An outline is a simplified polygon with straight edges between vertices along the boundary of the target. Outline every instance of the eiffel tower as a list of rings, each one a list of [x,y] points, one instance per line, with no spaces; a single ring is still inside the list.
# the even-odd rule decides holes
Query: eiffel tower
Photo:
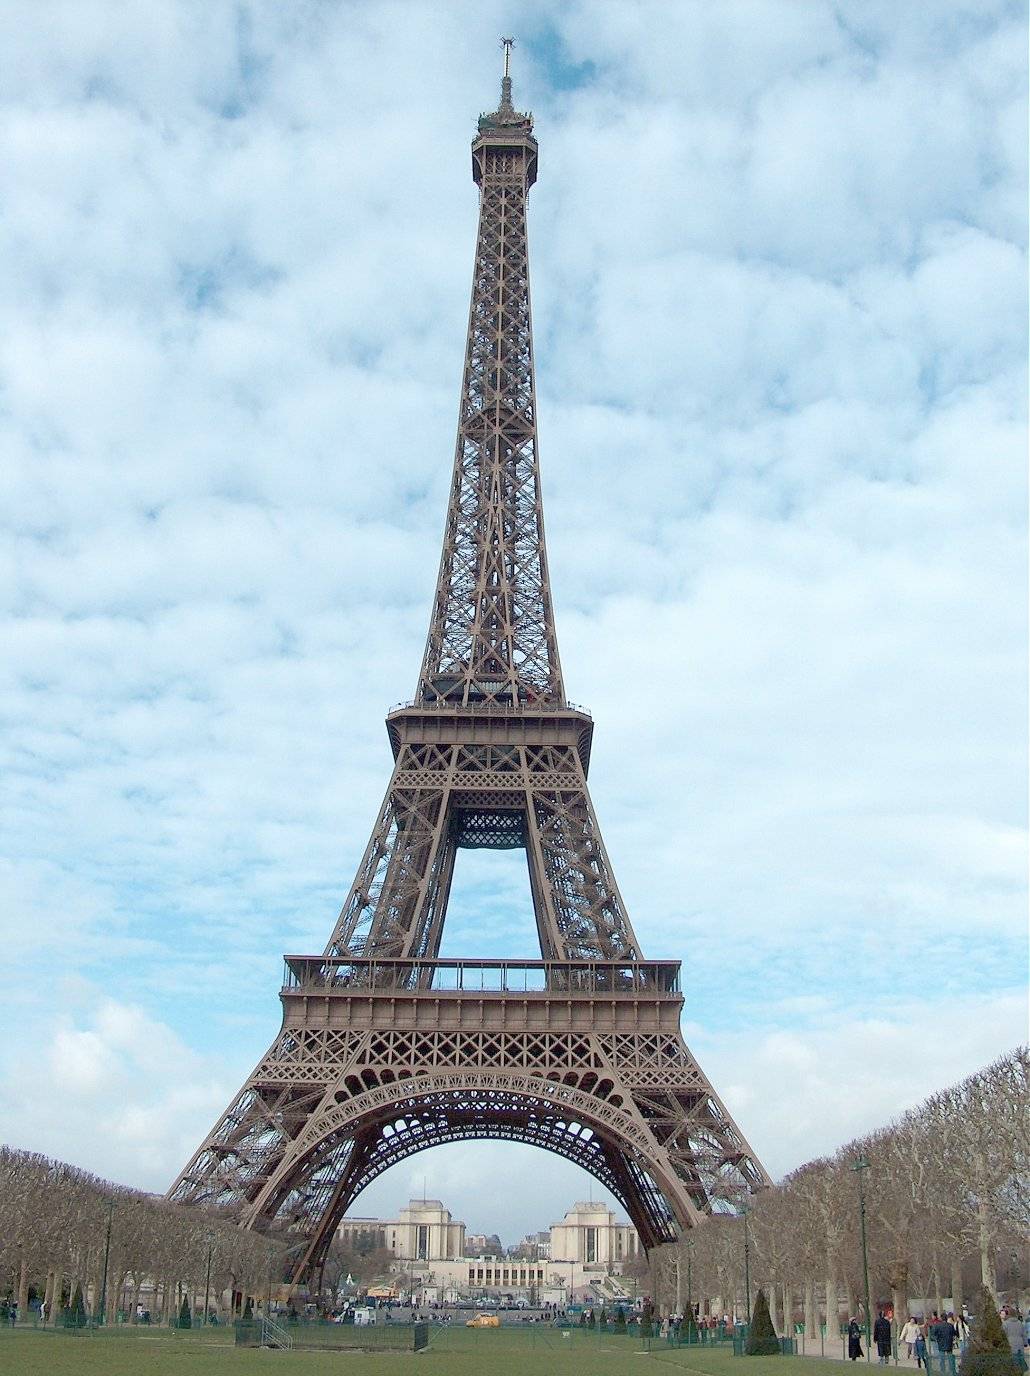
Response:
[[[587,787],[593,722],[566,700],[554,627],[541,506],[526,224],[526,197],[537,176],[538,150],[530,116],[513,108],[506,40],[500,107],[480,117],[471,155],[480,209],[455,461],[431,623],[414,701],[386,717],[394,770],[367,848],[324,954],[287,956],[281,1032],[168,1193],[172,1200],[225,1210],[246,1227],[275,1232],[290,1241],[290,1281],[307,1284],[317,1275],[339,1220],[361,1191],[382,1172],[414,1153],[447,1142],[491,1138],[529,1143],[558,1154],[588,1171],[624,1205],[646,1250],[672,1240],[719,1205],[768,1184],[768,1176],[681,1038],[680,963],[643,958],[605,849]],[[541,959],[441,959],[439,950],[456,854],[462,847],[525,849]]]

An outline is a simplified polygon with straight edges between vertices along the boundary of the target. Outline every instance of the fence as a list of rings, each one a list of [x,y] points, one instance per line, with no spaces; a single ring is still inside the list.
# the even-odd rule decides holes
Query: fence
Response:
[[[235,1321],[235,1345],[245,1347],[269,1347],[324,1351],[420,1351],[428,1345],[428,1325],[424,1323],[409,1324],[396,1322],[361,1325],[312,1320],[281,1323],[259,1318]]]

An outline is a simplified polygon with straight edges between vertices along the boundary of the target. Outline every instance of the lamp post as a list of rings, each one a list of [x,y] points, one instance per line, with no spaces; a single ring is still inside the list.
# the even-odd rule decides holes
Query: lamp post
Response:
[[[113,1221],[114,1199],[109,1197],[106,1201],[108,1208],[103,1269],[101,1285],[101,1290],[97,1315],[98,1322],[103,1325],[106,1321],[106,1305],[107,1283],[111,1237]]]
[[[866,1356],[870,1362],[870,1341],[871,1337],[870,1316],[871,1307],[870,1297],[866,1220],[866,1209],[864,1187],[864,1172],[870,1167],[870,1162],[863,1156],[859,1156],[850,1168],[857,1174],[859,1187],[859,1206],[863,1264],[865,1319]]]
[[[744,1263],[745,1285],[745,1308],[747,1324],[750,1328],[751,1318],[750,1273],[749,1265],[750,1257],[750,1241],[748,1219],[750,1210],[746,1203],[742,1208],[744,1231]]]
[[[206,1327],[209,1321],[209,1299],[211,1268],[212,1262],[213,1238],[211,1234],[207,1234],[207,1240],[208,1244],[206,1270],[204,1311],[203,1324]]]
[[[694,1321],[694,1314],[692,1298],[692,1239],[688,1239],[687,1248],[687,1341],[690,1341],[691,1326]]]

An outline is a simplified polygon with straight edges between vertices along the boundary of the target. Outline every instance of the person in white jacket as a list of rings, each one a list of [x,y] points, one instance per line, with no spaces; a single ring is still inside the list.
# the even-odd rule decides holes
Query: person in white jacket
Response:
[[[913,1348],[917,1337],[919,1333],[919,1326],[911,1316],[907,1320],[899,1336],[899,1340],[907,1344],[907,1355],[911,1360],[913,1353]]]

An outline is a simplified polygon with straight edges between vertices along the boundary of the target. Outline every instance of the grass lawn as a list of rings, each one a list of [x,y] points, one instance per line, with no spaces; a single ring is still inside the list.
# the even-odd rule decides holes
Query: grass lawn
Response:
[[[282,1373],[286,1376],[324,1376],[328,1373],[359,1373],[363,1376],[399,1376],[417,1371],[418,1376],[569,1376],[617,1376],[621,1374],[680,1370],[702,1376],[841,1376],[840,1363],[795,1357],[734,1358],[730,1353],[699,1348],[673,1349],[656,1340],[649,1354],[636,1339],[574,1332],[568,1338],[551,1330],[498,1329],[434,1331],[429,1350],[420,1353],[284,1352],[235,1348],[225,1330],[184,1333],[158,1329],[128,1329],[113,1333],[69,1335],[62,1333],[0,1330],[0,1372],[5,1376],[236,1376],[245,1373]]]

